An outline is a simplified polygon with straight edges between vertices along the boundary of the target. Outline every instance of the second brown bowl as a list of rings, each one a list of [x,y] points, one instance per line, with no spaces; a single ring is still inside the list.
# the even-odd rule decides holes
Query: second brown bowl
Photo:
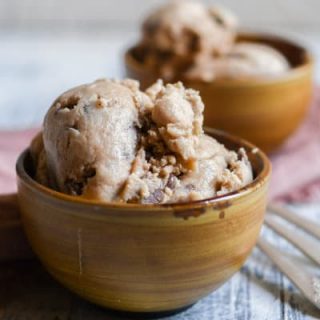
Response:
[[[208,83],[196,81],[184,81],[186,86],[199,90],[206,107],[204,113],[205,125],[227,131],[242,137],[252,142],[267,152],[275,150],[295,131],[304,118],[310,104],[312,92],[313,59],[307,50],[294,42],[275,36],[251,33],[252,34],[241,34],[237,40],[250,41],[270,45],[284,54],[290,62],[292,68],[284,74],[271,79],[249,80],[218,80]],[[125,63],[127,76],[139,80],[144,88],[156,81],[160,75],[144,67],[136,53],[135,48],[130,48],[125,55]],[[181,80],[177,77],[175,81]]]

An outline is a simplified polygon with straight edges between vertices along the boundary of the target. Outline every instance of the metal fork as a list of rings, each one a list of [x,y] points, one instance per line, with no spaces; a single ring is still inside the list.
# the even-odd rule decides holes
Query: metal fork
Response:
[[[275,215],[279,216],[285,220],[299,227],[316,238],[320,239],[320,225],[303,217],[301,217],[294,212],[283,207],[273,204],[269,204],[266,211],[274,213],[267,213],[265,219],[265,224],[270,228],[290,242],[307,256],[319,265],[320,265],[320,242],[315,239],[309,239],[295,233],[287,227],[279,223]],[[319,278],[307,271],[296,265],[295,261],[260,236],[260,237],[257,243],[258,247],[268,256],[284,275],[286,275],[305,296],[310,302],[320,309],[320,278]]]

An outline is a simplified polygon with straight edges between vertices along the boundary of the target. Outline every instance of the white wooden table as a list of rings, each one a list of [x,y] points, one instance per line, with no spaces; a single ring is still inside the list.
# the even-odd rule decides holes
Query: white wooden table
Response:
[[[33,126],[39,126],[45,112],[56,96],[70,87],[102,77],[123,77],[122,60],[123,53],[128,44],[133,43],[137,35],[133,33],[111,33],[95,34],[59,33],[53,34],[37,32],[38,33],[0,33],[0,129],[15,129]],[[258,249],[254,249],[253,253],[240,272],[221,288],[183,313],[166,319],[183,320],[207,320],[211,319],[226,320],[238,319],[245,320],[320,319],[320,312],[307,302],[293,286]],[[56,300],[52,298],[52,303],[41,303],[41,319],[117,319],[116,316],[105,315],[103,310],[92,309],[84,302],[79,302],[68,317]],[[14,299],[5,303],[1,299],[1,282],[0,285],[0,320],[19,319],[33,319],[30,312],[32,308],[26,299],[24,308],[17,308]],[[274,233],[265,228],[264,235],[282,249],[292,255],[307,268],[314,268],[311,262],[301,257],[299,253],[284,240],[278,238]],[[305,204],[292,207],[301,214],[312,219],[320,219],[320,204]],[[295,36],[305,41],[312,49],[315,55],[320,57],[320,35],[300,34]],[[43,295],[53,296],[58,293],[55,288],[48,287]],[[316,72],[316,79],[320,83],[320,71]],[[39,288],[39,301],[42,292]],[[315,268],[320,277],[320,270]],[[58,291],[63,297],[65,293]]]

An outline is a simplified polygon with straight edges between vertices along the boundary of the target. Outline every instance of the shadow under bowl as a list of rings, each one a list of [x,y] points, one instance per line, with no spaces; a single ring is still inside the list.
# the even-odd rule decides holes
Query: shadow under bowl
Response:
[[[206,107],[204,113],[205,125],[235,134],[255,144],[266,152],[271,152],[277,148],[294,132],[305,117],[311,101],[313,85],[313,77],[314,61],[307,49],[292,41],[281,37],[259,33],[241,33],[236,41],[247,41],[269,45],[283,53],[290,63],[291,69],[287,72],[278,76],[261,79],[218,79],[208,83],[199,81],[183,80],[186,86],[199,90]],[[136,46],[126,51],[125,58],[126,76],[140,81],[142,88],[146,88],[161,77],[159,73],[146,67],[141,58],[141,53]],[[178,75],[172,82],[181,80]]]
[[[249,143],[219,131],[207,129],[207,133],[223,143],[228,148],[236,150],[242,147],[246,149],[253,167],[255,178],[251,184],[235,192],[222,196],[195,202],[161,205],[151,205],[108,203],[87,200],[57,192],[38,184],[33,178],[33,170],[29,150],[24,151],[17,160],[18,196],[23,224],[30,243],[34,251],[50,274],[65,286],[86,299],[102,306],[121,311],[138,312],[158,312],[175,310],[190,305],[219,287],[240,269],[256,242],[263,221],[266,204],[267,187],[271,172],[271,166],[266,155]]]

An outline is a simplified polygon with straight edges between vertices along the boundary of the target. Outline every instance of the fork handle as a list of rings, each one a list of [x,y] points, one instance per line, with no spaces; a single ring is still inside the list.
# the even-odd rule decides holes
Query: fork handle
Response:
[[[294,224],[308,232],[319,239],[320,239],[320,224],[316,223],[317,222],[312,222],[304,217],[302,217],[295,213],[295,212],[288,209],[282,206],[281,206],[274,204],[269,204],[267,207],[268,210],[280,216],[284,219],[289,221]]]
[[[290,279],[296,286],[307,298],[313,304],[320,309],[320,305],[319,294],[316,281],[318,281],[316,277],[304,270],[303,265],[300,265],[281,251],[260,236],[257,242],[257,246],[264,252],[279,269],[282,273]]]
[[[19,211],[17,196],[16,194],[9,194],[7,195],[0,195],[0,261],[27,259],[33,257],[33,254],[28,243],[22,227]]]

